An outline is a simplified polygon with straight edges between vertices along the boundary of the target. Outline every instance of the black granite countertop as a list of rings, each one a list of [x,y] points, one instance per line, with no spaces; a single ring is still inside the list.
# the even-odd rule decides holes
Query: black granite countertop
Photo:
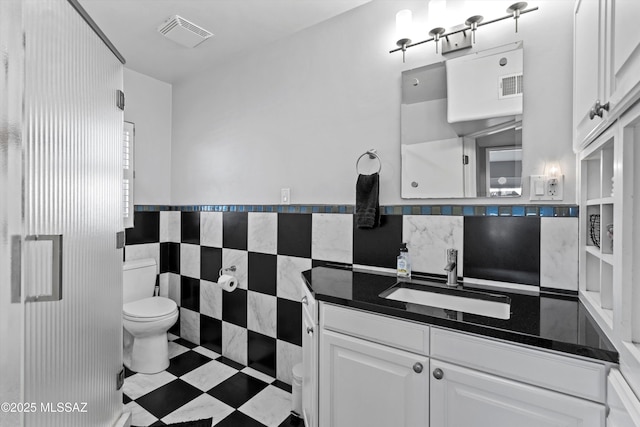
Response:
[[[618,363],[619,357],[616,350],[576,296],[559,295],[541,292],[538,296],[498,290],[480,291],[508,296],[512,302],[510,318],[505,320],[386,299],[378,295],[400,281],[395,275],[360,271],[338,267],[316,267],[302,273],[308,287],[317,300],[444,327],[485,336],[613,363]],[[440,279],[414,278],[402,281],[444,289],[448,288]]]

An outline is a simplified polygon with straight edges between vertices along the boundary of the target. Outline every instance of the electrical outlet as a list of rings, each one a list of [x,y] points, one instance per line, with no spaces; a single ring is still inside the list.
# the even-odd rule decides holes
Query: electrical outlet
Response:
[[[550,178],[544,175],[532,175],[530,178],[530,200],[555,201],[563,200],[564,175],[556,178]]]
[[[281,204],[285,205],[289,205],[290,203],[290,189],[288,188],[282,188],[281,191]]]

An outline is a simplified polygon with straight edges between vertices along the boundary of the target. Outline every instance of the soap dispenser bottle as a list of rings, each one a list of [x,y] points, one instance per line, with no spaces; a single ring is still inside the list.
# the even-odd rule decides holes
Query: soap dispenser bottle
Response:
[[[407,278],[411,277],[411,264],[410,257],[406,243],[402,243],[400,249],[400,253],[397,258],[397,277],[403,277]]]

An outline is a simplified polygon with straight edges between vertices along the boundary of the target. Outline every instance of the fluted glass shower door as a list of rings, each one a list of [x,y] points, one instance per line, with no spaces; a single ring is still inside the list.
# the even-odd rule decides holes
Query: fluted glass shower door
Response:
[[[19,385],[19,391],[2,389],[3,396],[33,406],[19,415],[0,413],[0,426],[113,426],[122,413],[122,394],[117,388],[117,375],[122,366],[122,250],[116,247],[116,233],[122,230],[122,176],[121,143],[123,112],[118,103],[123,84],[123,65],[83,16],[77,2],[64,0],[1,0],[1,35],[5,37],[7,19],[17,19],[10,26],[18,26],[19,44],[9,46],[2,52],[5,63],[3,89],[15,93],[16,81],[21,88],[3,108],[8,111],[18,106],[18,123],[3,118],[3,126],[13,127],[14,135],[6,136],[3,128],[0,133],[1,183],[9,198],[0,211],[2,262],[1,317],[17,325],[13,335],[1,327],[2,383],[12,364],[20,369],[8,378]],[[6,343],[12,347],[13,355],[5,358]],[[11,66],[22,71],[22,76],[12,76]],[[5,307],[13,313],[5,315]]]

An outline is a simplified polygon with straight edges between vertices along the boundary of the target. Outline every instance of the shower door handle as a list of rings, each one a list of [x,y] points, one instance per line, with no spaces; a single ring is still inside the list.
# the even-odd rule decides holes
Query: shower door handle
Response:
[[[61,301],[62,297],[62,278],[63,256],[63,235],[30,235],[25,237],[25,242],[34,242],[51,241],[52,245],[51,258],[51,294],[46,294],[26,295],[25,302]]]
[[[10,262],[11,268],[10,272],[11,290],[11,303],[21,303],[21,264],[22,266],[21,257],[21,235],[12,235],[10,242]]]

